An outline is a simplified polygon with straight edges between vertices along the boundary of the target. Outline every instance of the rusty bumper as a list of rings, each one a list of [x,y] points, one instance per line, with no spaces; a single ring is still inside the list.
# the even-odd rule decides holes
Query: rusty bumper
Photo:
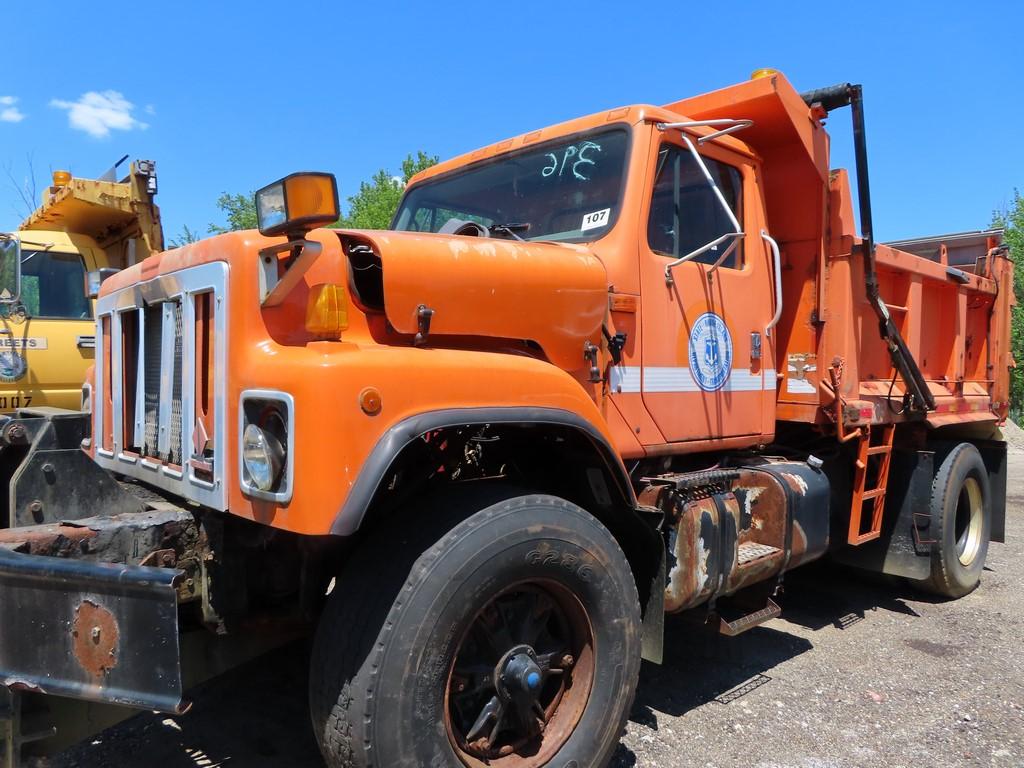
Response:
[[[184,574],[172,569],[117,565],[19,553],[0,547],[0,683],[8,688],[146,708],[177,714],[187,709],[182,697],[176,582]]]

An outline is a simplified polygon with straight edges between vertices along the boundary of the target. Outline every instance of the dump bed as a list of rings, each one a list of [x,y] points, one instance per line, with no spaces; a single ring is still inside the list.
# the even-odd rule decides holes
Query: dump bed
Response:
[[[164,249],[159,209],[154,200],[156,189],[155,162],[140,160],[132,163],[128,176],[122,180],[77,178],[61,173],[55,174],[55,184],[46,191],[42,205],[20,224],[19,230],[61,232],[90,237],[105,251],[109,266],[122,268],[142,260],[152,253]]]
[[[844,85],[800,95],[780,73],[673,104],[671,110],[697,120],[724,119],[753,121],[741,137],[761,157],[769,232],[780,242],[784,307],[772,343],[778,377],[778,418],[783,421],[838,422],[840,426],[926,418],[931,427],[970,421],[1000,422],[1008,414],[1012,267],[997,230],[977,237],[926,238],[905,243],[907,250],[871,242],[863,109],[858,86]],[[852,106],[860,183],[858,189],[864,238],[857,236],[848,173],[829,168],[829,137],[823,125],[832,108]]]
[[[848,181],[845,172],[836,172],[830,177],[830,252],[814,268],[797,253],[783,260],[785,298],[779,400],[780,419],[813,420],[820,405],[836,415],[833,387],[838,384],[846,424],[895,422],[910,417],[904,398],[907,388],[894,367],[888,346],[879,331],[879,320],[865,293],[865,267],[860,238],[855,237]],[[879,289],[884,305],[921,372],[936,406],[926,417],[934,428],[955,422],[1001,421],[1008,412],[1010,350],[1009,305],[1013,301],[1012,267],[1000,243],[999,233],[990,233],[980,256],[975,252],[972,262],[962,256],[956,266],[940,257],[934,260],[879,243],[875,250]],[[814,275],[814,281],[795,279],[799,274]],[[939,243],[936,254],[949,252]]]

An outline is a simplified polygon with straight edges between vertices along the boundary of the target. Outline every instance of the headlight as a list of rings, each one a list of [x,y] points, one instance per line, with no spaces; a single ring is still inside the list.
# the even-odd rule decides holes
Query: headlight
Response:
[[[261,491],[271,491],[277,482],[285,459],[285,450],[280,441],[273,435],[254,424],[250,424],[244,429],[242,450],[244,464],[252,484]]]
[[[239,401],[238,456],[238,468],[242,492],[251,498],[287,504],[292,498],[294,480],[294,399],[287,393],[277,390],[244,390]]]

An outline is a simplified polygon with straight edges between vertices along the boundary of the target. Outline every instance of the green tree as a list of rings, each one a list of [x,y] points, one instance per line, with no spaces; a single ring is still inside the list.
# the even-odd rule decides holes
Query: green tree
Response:
[[[257,227],[257,219],[254,196],[253,192],[247,195],[239,194],[230,194],[225,192],[218,199],[216,203],[217,208],[224,212],[226,216],[226,226],[211,223],[208,228],[208,232],[215,234],[221,234],[226,232],[247,229],[253,229]]]
[[[348,214],[342,217],[338,223],[339,227],[362,229],[387,229],[396,211],[407,183],[414,175],[438,162],[438,158],[419,151],[415,155],[409,154],[401,165],[401,176],[396,176],[385,169],[381,169],[368,181],[362,182],[358,192],[348,198]]]
[[[993,225],[1005,229],[1004,240],[1010,247],[1010,258],[1015,262],[1014,281],[1015,294],[1019,297],[1024,296],[1024,217],[1024,201],[1019,190],[1015,190],[1011,205],[1005,210],[996,212],[993,216]],[[1011,354],[1021,367],[1011,370],[1011,415],[1019,424],[1024,413],[1024,305],[1017,305],[1013,310],[1011,344]]]
[[[419,151],[415,155],[409,154],[401,164],[401,175],[397,176],[382,168],[368,181],[361,182],[358,193],[348,198],[348,214],[341,217],[336,227],[367,229],[387,229],[396,211],[407,183],[414,175],[438,162],[438,158]],[[253,193],[248,195],[224,193],[217,200],[216,205],[225,215],[226,221],[224,225],[211,223],[208,228],[209,233],[216,234],[243,229],[254,229],[258,226]],[[186,226],[183,231],[171,244],[176,245],[191,241],[182,238],[194,235]]]
[[[201,235],[197,232],[190,229],[187,225],[183,225],[182,228],[177,235],[172,237],[168,242],[168,247],[173,248],[177,248],[187,244],[194,243],[201,239]]]

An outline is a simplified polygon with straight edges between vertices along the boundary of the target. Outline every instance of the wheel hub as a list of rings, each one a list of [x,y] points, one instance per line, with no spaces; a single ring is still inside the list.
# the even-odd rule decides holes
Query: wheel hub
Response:
[[[459,759],[469,768],[538,768],[546,763],[571,734],[586,704],[593,679],[593,635],[585,614],[576,599],[554,586],[525,584],[499,594],[479,612],[463,638],[452,665],[445,699],[446,727]]]
[[[536,652],[529,645],[519,645],[509,651],[495,669],[495,688],[505,701],[538,700],[546,675],[537,662]]]

